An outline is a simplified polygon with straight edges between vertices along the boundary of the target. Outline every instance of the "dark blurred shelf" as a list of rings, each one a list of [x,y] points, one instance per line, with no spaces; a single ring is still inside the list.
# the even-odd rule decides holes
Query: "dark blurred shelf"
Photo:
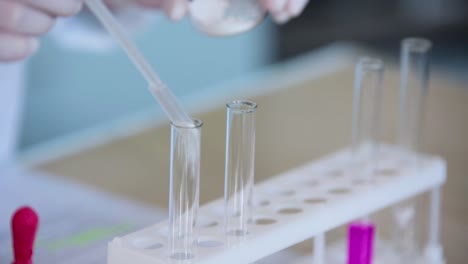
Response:
[[[341,41],[349,41],[360,42],[380,48],[398,48],[400,39],[409,36],[424,36],[435,40],[439,43],[445,42],[468,43],[468,31],[464,28],[468,28],[468,11],[453,11],[453,5],[446,4],[457,0],[446,0],[444,4],[437,9],[433,7],[428,8],[421,4],[427,3],[428,6],[430,1],[414,0],[405,0],[408,1],[419,2],[421,8],[412,10],[409,5],[410,12],[402,9],[400,1],[386,1],[358,0],[342,1],[337,0],[333,1],[311,1],[302,16],[278,28],[278,59],[284,59],[295,56],[332,42]],[[462,5],[468,7],[468,3],[457,2],[457,6]]]

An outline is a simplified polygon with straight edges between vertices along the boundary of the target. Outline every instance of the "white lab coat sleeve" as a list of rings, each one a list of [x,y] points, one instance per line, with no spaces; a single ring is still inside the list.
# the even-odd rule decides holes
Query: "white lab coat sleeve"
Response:
[[[6,64],[0,63],[0,164],[11,160],[14,156],[19,136],[19,129],[21,122],[21,117],[23,102],[26,61]]]
[[[94,52],[106,52],[111,51],[117,46],[115,41],[109,36],[100,23],[88,10],[85,10],[78,15],[68,18],[62,18],[58,20],[56,25],[51,32],[51,37],[63,47],[68,49],[83,50]],[[119,11],[113,13],[119,22],[128,33],[133,35],[145,31],[156,19],[160,19],[162,15],[154,10],[148,11],[148,10],[136,7],[127,6]]]
[[[21,117],[23,105],[23,98],[25,89],[26,69],[26,61],[4,64],[0,63],[0,164],[7,162],[14,158],[18,141],[21,122]],[[95,51],[107,51],[112,50],[116,46],[114,41],[109,37],[94,17],[89,12],[82,12],[80,15],[65,19],[59,19],[56,27],[50,34],[54,38],[66,48]],[[126,8],[125,11],[119,12],[115,14],[122,25],[129,33],[135,33],[144,29],[160,15],[140,9],[132,8]]]

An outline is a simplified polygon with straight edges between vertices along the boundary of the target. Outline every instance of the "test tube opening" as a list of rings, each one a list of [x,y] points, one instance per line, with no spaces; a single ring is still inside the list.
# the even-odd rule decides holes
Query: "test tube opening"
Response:
[[[226,104],[226,107],[232,111],[241,112],[239,113],[245,112],[243,113],[255,112],[257,108],[257,104],[254,102],[246,100],[236,100]]]
[[[359,58],[358,63],[357,61],[357,66],[363,70],[372,71],[372,70],[377,71],[382,71],[384,67],[384,64],[382,60],[378,58],[364,56],[364,57]]]
[[[402,48],[403,50],[407,50],[408,52],[425,53],[429,51],[432,47],[432,43],[429,40],[421,38],[407,38],[402,40]]]
[[[252,220],[253,195],[255,152],[255,132],[256,128],[255,123],[257,105],[254,102],[245,100],[236,100],[227,104],[226,154],[225,167],[224,214],[224,225],[225,233],[229,236],[243,236],[248,234],[248,225]]]
[[[203,126],[203,122],[202,121],[197,119],[192,119],[193,123],[188,123],[176,124],[171,122],[171,126],[177,129],[182,130],[189,130],[198,129],[202,127]]]

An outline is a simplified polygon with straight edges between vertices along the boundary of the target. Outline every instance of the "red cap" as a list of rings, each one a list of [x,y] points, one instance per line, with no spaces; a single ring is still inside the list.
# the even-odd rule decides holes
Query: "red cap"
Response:
[[[14,260],[13,264],[32,264],[33,247],[37,229],[39,220],[38,216],[35,211],[31,208],[26,206],[19,208],[14,214],[11,223],[13,243],[14,256]]]

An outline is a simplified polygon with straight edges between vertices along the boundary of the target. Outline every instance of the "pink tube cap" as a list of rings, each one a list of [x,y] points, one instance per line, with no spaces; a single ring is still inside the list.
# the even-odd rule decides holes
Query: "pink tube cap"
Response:
[[[372,223],[368,222],[358,221],[359,222],[354,222],[349,225],[348,230],[348,264],[372,264],[373,247],[374,227]]]

